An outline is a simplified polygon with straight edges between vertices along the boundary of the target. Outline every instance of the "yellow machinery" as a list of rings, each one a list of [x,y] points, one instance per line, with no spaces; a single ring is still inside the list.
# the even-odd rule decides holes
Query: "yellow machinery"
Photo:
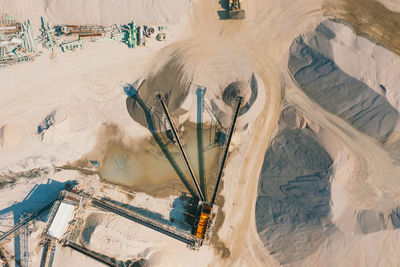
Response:
[[[201,239],[204,239],[205,235],[205,231],[206,231],[210,216],[212,208],[212,205],[205,203],[204,204],[203,202],[201,211],[200,216],[198,223],[196,232],[196,236]]]
[[[244,19],[245,17],[245,10],[241,8],[241,5],[240,0],[229,0],[229,7],[228,5],[229,13],[229,18],[232,19]]]

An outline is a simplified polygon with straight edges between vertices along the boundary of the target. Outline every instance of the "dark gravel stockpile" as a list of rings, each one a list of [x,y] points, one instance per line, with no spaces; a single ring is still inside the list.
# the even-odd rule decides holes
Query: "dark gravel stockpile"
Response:
[[[330,182],[332,159],[318,142],[314,132],[307,128],[303,129],[293,128],[293,116],[284,111],[279,124],[281,128],[266,154],[260,176],[256,206],[256,220],[257,230],[261,239],[270,252],[283,264],[292,263],[308,256],[315,251],[318,247],[335,228],[330,223]]]
[[[331,46],[328,40],[335,36],[325,25],[321,24],[314,33],[298,37],[291,46],[288,67],[296,82],[299,86],[308,96],[327,110],[339,116],[349,122],[356,128],[365,133],[379,140],[384,141],[392,132],[399,118],[399,114],[397,110],[390,105],[386,98],[378,94],[362,82],[351,77],[341,70],[330,57]]]
[[[305,125],[306,121],[292,106],[284,110],[279,121],[279,132],[273,140],[265,156],[259,181],[256,208],[256,224],[259,235],[265,246],[281,264],[296,264],[309,256],[334,232],[341,231],[331,222],[331,195],[332,159],[318,141],[317,134]],[[330,40],[335,37],[335,33],[329,28],[329,23],[323,22],[312,32],[302,35],[295,39],[290,49],[288,68],[295,82],[309,97],[325,109],[345,120],[360,131],[383,142],[391,135],[399,118],[399,112],[392,107],[385,97],[375,92],[365,84],[342,71],[334,62]],[[371,210],[357,211],[357,233],[368,234],[386,229],[389,220],[387,216]],[[391,224],[396,228],[400,226],[400,209],[396,209],[390,215]],[[382,86],[383,95],[386,89]]]

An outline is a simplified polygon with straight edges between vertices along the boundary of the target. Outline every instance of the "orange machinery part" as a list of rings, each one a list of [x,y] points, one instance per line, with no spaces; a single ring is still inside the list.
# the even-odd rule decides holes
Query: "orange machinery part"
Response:
[[[196,236],[201,239],[204,239],[205,233],[209,219],[210,214],[211,212],[212,206],[205,204],[204,204],[202,208],[196,232]]]
[[[4,24],[0,24],[0,32],[4,34],[13,34],[21,31],[22,29],[21,24],[19,23],[16,23],[12,24],[7,24],[9,25]],[[13,29],[8,29],[11,27],[16,27]]]
[[[100,37],[103,35],[100,33],[81,33],[83,34],[79,34],[80,39],[81,38],[96,37]]]

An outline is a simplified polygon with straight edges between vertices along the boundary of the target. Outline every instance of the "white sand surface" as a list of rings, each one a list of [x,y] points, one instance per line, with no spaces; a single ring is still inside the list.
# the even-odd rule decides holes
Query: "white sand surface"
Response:
[[[154,51],[169,43],[154,42],[147,47],[141,47],[134,50],[130,50],[122,44],[108,42],[89,44],[84,50],[73,53],[58,54],[57,60],[53,61],[43,58],[33,63],[13,66],[0,71],[0,80],[4,81],[0,86],[0,97],[6,104],[2,105],[2,111],[0,117],[2,149],[0,153],[0,169],[4,168],[13,169],[13,165],[22,158],[43,156],[51,160],[54,165],[61,165],[68,161],[72,161],[80,157],[94,146],[99,129],[103,123],[112,122],[121,125],[128,135],[138,137],[147,135],[146,130],[130,119],[126,109],[123,87],[134,81],[143,74],[143,67],[149,59]],[[56,114],[55,124],[40,135],[37,128],[47,116],[52,113]],[[20,156],[8,157],[11,152]]]

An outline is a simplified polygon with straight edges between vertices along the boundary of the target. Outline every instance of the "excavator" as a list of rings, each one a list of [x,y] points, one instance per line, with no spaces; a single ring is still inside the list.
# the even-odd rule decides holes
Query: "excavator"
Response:
[[[228,10],[230,19],[244,19],[245,17],[245,10],[241,8],[241,4],[240,0],[229,0]]]

